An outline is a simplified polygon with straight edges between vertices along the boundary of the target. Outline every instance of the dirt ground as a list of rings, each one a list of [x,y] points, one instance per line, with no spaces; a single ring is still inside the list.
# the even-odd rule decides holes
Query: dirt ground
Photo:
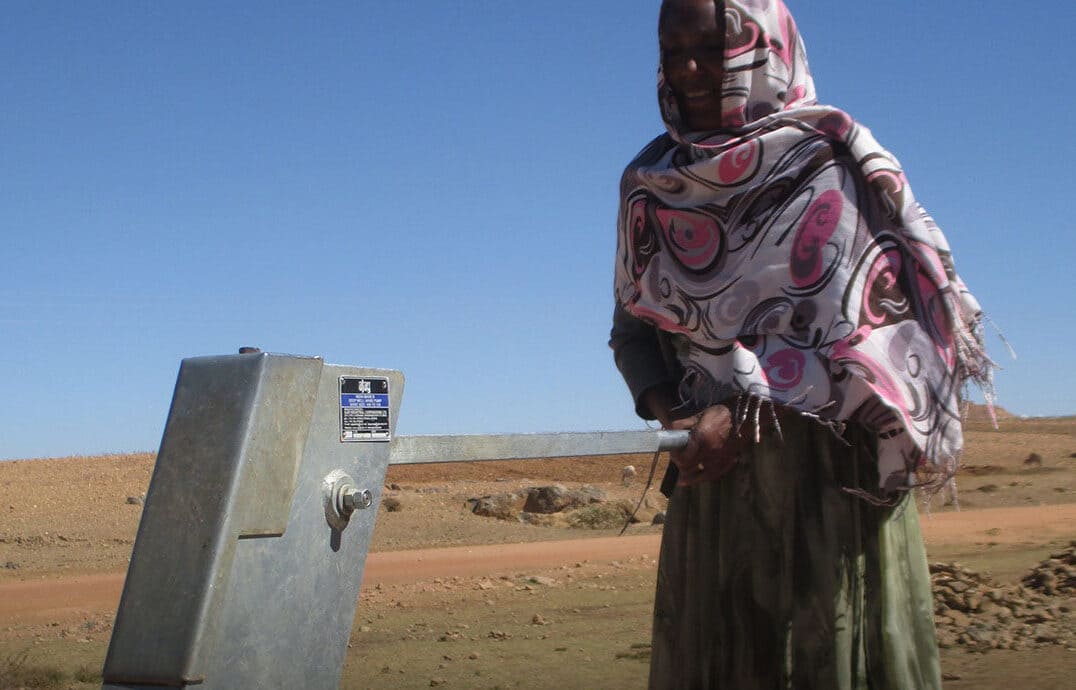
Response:
[[[608,530],[574,530],[478,517],[469,511],[468,498],[558,482],[570,488],[596,484],[613,499],[638,500],[650,457],[614,457],[537,461],[392,467],[386,483],[402,508],[397,512],[380,511],[342,687],[645,688],[649,616],[660,527],[636,525],[621,539]],[[0,688],[5,688],[4,668],[59,669],[53,687],[91,688],[102,661],[153,462],[152,454],[0,462]],[[1028,420],[1004,418],[1000,432],[975,419],[969,424],[967,449],[959,481],[961,512],[957,514],[938,497],[922,520],[931,561],[956,561],[1010,584],[1076,535],[1076,419]],[[950,688],[1067,687],[1076,668],[1076,650],[1055,644],[1032,649],[969,653],[959,645],[941,652]],[[620,470],[631,463],[640,471],[631,487],[620,486]],[[661,510],[662,502],[653,496],[648,511]],[[1024,464],[1031,453],[1039,455],[1040,464]]]

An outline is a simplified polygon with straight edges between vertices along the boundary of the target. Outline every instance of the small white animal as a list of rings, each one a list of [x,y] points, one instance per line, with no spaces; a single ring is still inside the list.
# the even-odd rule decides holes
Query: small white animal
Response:
[[[622,470],[622,484],[627,487],[632,481],[636,475],[636,471],[633,465],[627,465]]]

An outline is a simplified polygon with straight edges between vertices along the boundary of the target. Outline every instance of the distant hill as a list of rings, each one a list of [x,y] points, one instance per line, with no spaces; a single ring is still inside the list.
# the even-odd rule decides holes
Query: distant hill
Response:
[[[971,403],[968,412],[966,422],[984,422],[989,423],[991,419],[986,405]],[[1014,419],[1019,417],[999,406],[994,406],[994,412],[998,420]]]

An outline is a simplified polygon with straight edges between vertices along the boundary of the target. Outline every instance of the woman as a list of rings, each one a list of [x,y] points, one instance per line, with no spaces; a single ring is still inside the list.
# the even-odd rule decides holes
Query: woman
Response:
[[[959,391],[968,378],[989,385],[990,365],[978,343],[979,307],[954,272],[946,241],[925,211],[915,202],[899,164],[865,129],[840,110],[818,105],[797,27],[782,0],[664,0],[659,19],[659,102],[667,130],[639,154],[622,176],[612,348],[641,416],[692,433],[688,447],[674,455],[663,489],[672,493],[658,572],[650,687],[940,688],[929,577],[914,505],[907,492],[918,469],[943,479],[954,471],[961,446]]]

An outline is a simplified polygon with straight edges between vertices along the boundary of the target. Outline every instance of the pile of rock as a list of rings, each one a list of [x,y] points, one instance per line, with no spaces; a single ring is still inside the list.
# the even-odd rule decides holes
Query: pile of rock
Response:
[[[473,513],[477,515],[511,521],[519,521],[534,525],[598,529],[620,527],[634,509],[632,503],[623,499],[610,502],[605,491],[592,485],[584,485],[578,488],[569,488],[556,484],[552,485],[530,487],[515,491],[470,498],[467,503]],[[644,520],[649,521],[665,508],[665,500],[648,497],[634,522]]]
[[[1076,541],[1072,541],[1066,550],[1052,555],[1041,563],[1023,578],[1022,582],[1027,587],[1039,590],[1048,595],[1076,595]]]
[[[468,504],[476,515],[508,520],[534,521],[527,516],[550,515],[606,501],[606,494],[600,488],[588,485],[575,489],[568,489],[560,484],[550,486],[532,487],[519,491],[489,495],[468,499]]]
[[[957,564],[935,563],[930,566],[933,587],[938,644],[944,649],[958,645],[974,650],[1007,649],[1017,650],[1050,645],[1072,645],[1076,642],[1071,605],[1062,598],[1053,597],[1024,585],[1001,585],[985,576],[968,570]]]

